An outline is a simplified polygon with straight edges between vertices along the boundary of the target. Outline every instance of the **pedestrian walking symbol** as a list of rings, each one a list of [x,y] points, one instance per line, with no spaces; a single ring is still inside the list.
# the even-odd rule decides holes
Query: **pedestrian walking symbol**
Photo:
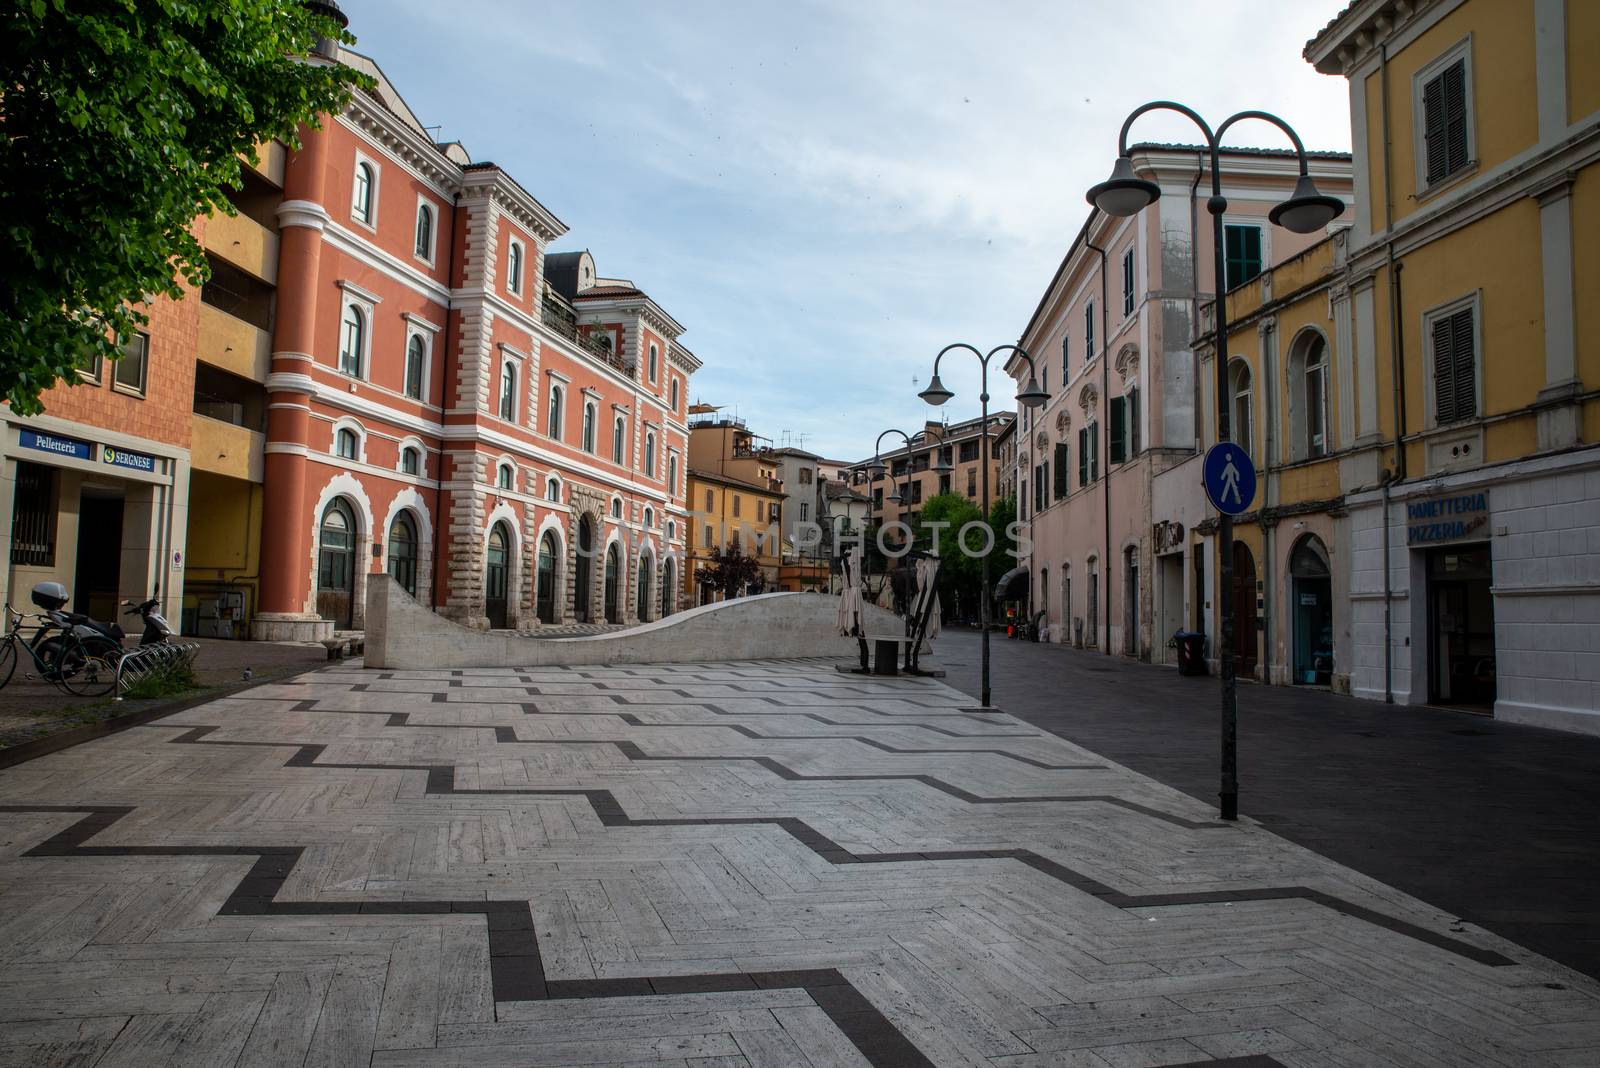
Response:
[[[1239,515],[1249,510],[1256,494],[1256,471],[1248,453],[1236,443],[1223,442],[1213,446],[1207,451],[1203,463],[1203,481],[1208,498],[1218,510],[1229,515]]]

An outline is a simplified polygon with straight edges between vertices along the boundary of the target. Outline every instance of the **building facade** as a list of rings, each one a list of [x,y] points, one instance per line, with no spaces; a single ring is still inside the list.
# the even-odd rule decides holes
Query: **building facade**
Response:
[[[1179,622],[1197,618],[1204,563],[1184,534],[1206,515],[1195,473],[1172,474],[1197,455],[1201,378],[1193,345],[1199,301],[1214,296],[1213,246],[1201,189],[1209,187],[1209,159],[1193,146],[1138,144],[1129,149],[1137,173],[1160,186],[1162,197],[1139,214],[1122,220],[1091,211],[1022,334],[1021,346],[1032,355],[1049,402],[1036,410],[1020,409],[1015,453],[1018,518],[1029,525],[1029,616],[1044,614],[1044,638],[1158,662],[1171,656],[1166,644]],[[1293,234],[1268,224],[1267,212],[1291,192],[1298,172],[1294,154],[1282,150],[1225,149],[1223,156],[1228,287],[1242,286],[1271,265],[1296,256],[1318,237]],[[1349,154],[1310,153],[1311,174],[1325,193],[1349,198],[1352,187]],[[1014,356],[1006,368],[1020,385],[1028,377],[1028,364]]]
[[[889,469],[883,477],[873,480],[870,469],[875,459],[870,457],[850,465],[851,482],[871,498],[867,521],[881,525],[897,521],[914,526],[923,502],[941,493],[954,493],[965,497],[981,508],[981,486],[982,456],[988,456],[990,499],[1000,500],[999,489],[1001,474],[995,442],[1016,417],[1012,412],[990,413],[986,434],[981,416],[949,425],[928,420],[921,430],[911,434],[909,448],[897,435],[883,439],[885,445],[901,441],[899,448],[885,449],[877,458]],[[951,470],[942,472],[933,470],[941,452]],[[887,499],[897,490],[901,498],[898,502]]]
[[[1340,431],[1374,446],[1341,470],[1349,516],[1350,690],[1359,696],[1478,708],[1515,721],[1600,733],[1600,446],[1600,302],[1600,67],[1600,7],[1570,0],[1367,0],[1350,5],[1306,46],[1306,59],[1349,84],[1358,194],[1348,250],[1348,304],[1336,306],[1350,339],[1353,404],[1340,418]]]

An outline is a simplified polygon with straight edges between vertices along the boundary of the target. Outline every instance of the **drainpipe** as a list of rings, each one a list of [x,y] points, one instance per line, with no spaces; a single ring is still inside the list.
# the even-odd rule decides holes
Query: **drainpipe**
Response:
[[[1109,347],[1107,302],[1108,294],[1108,262],[1106,250],[1085,238],[1085,246],[1098,254],[1100,262],[1101,358],[1101,401],[1107,416],[1102,422],[1102,441],[1104,462],[1109,466],[1110,442],[1108,355]],[[1106,655],[1113,655],[1110,647],[1112,574],[1110,565],[1111,529],[1110,478],[1108,468],[1097,472],[1102,481],[1103,521],[1104,549],[1102,555],[1101,578],[1105,603],[1105,640],[1102,651]]]

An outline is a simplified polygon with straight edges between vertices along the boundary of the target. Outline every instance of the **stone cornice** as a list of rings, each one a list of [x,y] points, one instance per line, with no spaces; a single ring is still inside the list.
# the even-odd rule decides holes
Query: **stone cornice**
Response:
[[[377,144],[437,187],[437,191],[449,196],[460,188],[463,170],[381,104],[362,93],[353,94],[340,117],[342,121]]]
[[[499,209],[521,224],[540,241],[548,243],[565,234],[568,228],[499,166],[484,165],[463,171],[461,186],[463,196],[484,196],[491,200]]]
[[[1346,75],[1371,55],[1382,44],[1413,23],[1418,15],[1435,6],[1436,0],[1357,0],[1339,14],[1304,47],[1303,55],[1321,74]]]

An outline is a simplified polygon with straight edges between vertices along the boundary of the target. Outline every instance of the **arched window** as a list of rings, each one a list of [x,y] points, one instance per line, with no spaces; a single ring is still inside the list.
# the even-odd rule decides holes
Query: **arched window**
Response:
[[[405,367],[404,392],[408,398],[421,400],[423,394],[426,347],[422,337],[416,334],[412,334],[407,344]]]
[[[679,406],[680,392],[680,380],[675,377],[671,380],[670,387],[670,407],[675,413]]]
[[[401,511],[390,526],[388,550],[388,571],[409,595],[415,596],[417,588],[417,553],[418,541],[416,524],[408,511]]]
[[[546,433],[549,437],[559,440],[561,436],[563,392],[562,387],[555,385],[551,385],[548,404]]]
[[[537,618],[544,623],[555,623],[555,611],[556,561],[558,553],[554,533],[547,530],[540,539],[537,557],[536,588],[536,608]]]
[[[652,580],[653,560],[649,555],[642,555],[639,561],[636,586],[636,606],[641,618],[648,618],[653,606],[654,597]]]
[[[669,541],[676,538],[676,526],[675,521],[669,520],[666,526],[666,535]]]
[[[345,459],[359,460],[359,438],[356,432],[349,428],[338,428],[335,437],[335,451],[338,456]]]
[[[1230,439],[1253,456],[1253,401],[1250,365],[1242,359],[1234,359],[1231,364],[1228,377],[1230,392]]]
[[[624,463],[625,426],[624,418],[619,416],[614,420],[612,443],[613,462],[620,464]]]
[[[507,361],[503,364],[500,384],[499,413],[501,418],[510,421],[516,421],[517,368],[515,362]]]
[[[647,506],[643,512],[643,525],[648,529],[654,528],[654,513],[652,508]]]
[[[504,463],[497,467],[496,485],[498,489],[510,490],[514,488],[514,471],[512,465]]]
[[[417,215],[415,233],[415,255],[424,259],[432,259],[433,210],[428,204],[419,204]]]
[[[1298,460],[1321,457],[1328,453],[1326,379],[1327,363],[1325,338],[1320,332],[1309,331],[1296,340],[1291,349],[1288,361],[1291,459]]]
[[[610,513],[612,517],[620,519],[622,515],[622,502],[620,498],[613,498],[610,507]]]
[[[334,621],[337,628],[349,628],[353,621],[353,596],[356,561],[357,529],[354,514],[348,502],[343,497],[335,497],[325,508],[320,524],[317,564],[317,614]]]
[[[647,432],[645,437],[643,471],[648,477],[654,477],[656,468],[655,443],[655,436],[653,432]]]
[[[668,469],[668,477],[667,486],[669,493],[676,493],[678,465],[678,459],[676,454],[669,454]]]
[[[1064,333],[1061,340],[1061,370],[1063,383],[1069,381],[1070,349],[1070,336]]]
[[[507,268],[507,287],[511,292],[520,294],[522,287],[523,251],[521,244],[513,240],[509,245]]]
[[[583,450],[590,453],[595,452],[596,442],[596,432],[597,410],[593,403],[586,403],[584,406],[581,441]]]
[[[411,475],[419,475],[421,471],[421,454],[419,449],[413,446],[408,446],[402,449],[401,458],[401,469],[403,473]]]
[[[371,165],[365,162],[358,162],[355,169],[352,208],[354,216],[363,223],[372,224],[375,180],[375,173]]]
[[[658,348],[655,343],[650,343],[648,353],[648,368],[649,380],[653,382],[657,381],[659,357]]]
[[[546,496],[549,501],[559,502],[561,499],[561,485],[559,479],[555,477],[550,477],[547,482],[546,487]]]
[[[353,377],[360,377],[365,344],[366,322],[364,315],[360,308],[351,304],[346,306],[342,327],[341,345],[339,359],[339,371]]]

